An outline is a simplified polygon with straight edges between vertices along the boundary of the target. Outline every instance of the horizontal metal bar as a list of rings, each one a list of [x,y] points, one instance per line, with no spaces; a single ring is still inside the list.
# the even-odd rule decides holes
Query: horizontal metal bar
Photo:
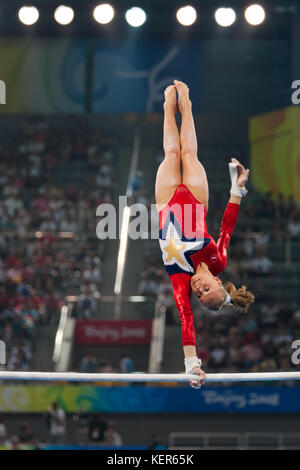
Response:
[[[26,381],[63,381],[67,382],[72,381],[103,382],[109,381],[110,382],[188,382],[191,380],[197,380],[199,377],[195,375],[182,374],[158,374],[136,373],[127,374],[117,373],[97,373],[53,372],[27,372],[5,371],[0,371],[0,381],[12,381],[17,380]],[[300,372],[267,372],[265,373],[235,373],[213,374],[207,374],[205,381],[206,383],[221,382],[267,381],[290,380],[300,380]]]

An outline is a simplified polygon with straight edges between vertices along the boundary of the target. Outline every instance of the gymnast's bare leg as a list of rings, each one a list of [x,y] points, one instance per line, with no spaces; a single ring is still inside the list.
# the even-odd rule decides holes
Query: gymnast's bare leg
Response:
[[[180,154],[180,137],[175,118],[175,115],[177,111],[177,97],[175,85],[171,85],[165,89],[164,118],[164,129],[163,134],[164,160],[160,165],[157,172],[155,188],[155,193],[157,208],[159,211],[169,202],[177,188],[181,183]]]
[[[193,195],[208,208],[209,192],[207,178],[205,170],[198,158],[198,150],[197,139],[192,111],[192,104],[189,97],[189,88],[185,83],[176,80],[174,81],[178,95],[178,107],[182,117],[182,121],[180,133],[181,157],[183,174],[182,175],[182,183],[186,185]]]

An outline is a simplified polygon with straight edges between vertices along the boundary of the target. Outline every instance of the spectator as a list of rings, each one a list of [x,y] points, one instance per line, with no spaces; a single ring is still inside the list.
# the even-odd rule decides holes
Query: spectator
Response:
[[[89,353],[81,360],[79,367],[79,371],[83,373],[96,373],[98,369],[98,361],[94,355],[95,354]]]
[[[98,415],[93,415],[93,416],[89,425],[89,439],[90,441],[99,443],[103,441],[104,440],[105,432],[107,428],[107,423]]]
[[[59,295],[50,290],[50,291],[45,294],[43,299],[46,311],[45,318],[46,323],[51,324],[57,324],[59,319],[60,309],[61,302],[60,301]]]
[[[0,444],[3,444],[7,438],[7,429],[4,423],[3,417],[1,415],[0,417]]]
[[[295,326],[300,326],[300,309],[297,309],[293,314],[293,318]]]
[[[155,433],[150,436],[149,442],[147,445],[148,450],[162,449],[163,448],[163,444],[159,436]]]
[[[291,334],[289,332],[286,326],[287,325],[282,324],[279,328],[275,335],[274,340],[273,340],[275,345],[278,347],[282,346],[283,345],[291,345],[293,338]]]
[[[78,308],[80,312],[80,316],[86,319],[88,319],[92,317],[94,312],[96,308],[96,300],[92,293],[90,288],[88,287],[84,287],[84,290],[82,294],[80,294],[78,304]]]
[[[247,369],[251,368],[260,362],[263,356],[263,352],[261,347],[258,341],[254,340],[244,345],[241,349],[244,367]]]
[[[120,434],[116,431],[115,423],[111,421],[107,423],[107,427],[104,433],[104,445],[114,447],[121,447],[122,445],[122,438]]]
[[[66,420],[65,413],[63,409],[59,407],[57,402],[53,402],[50,408],[47,410],[46,417],[47,428],[49,433],[50,442],[53,444],[60,444],[64,443],[66,431]]]
[[[79,412],[73,415],[73,420],[76,425],[76,440],[78,445],[87,445],[88,443],[89,427],[89,413],[80,408]]]
[[[69,213],[68,215],[66,215],[60,223],[60,231],[63,232],[76,232],[77,230],[77,225],[76,221],[74,221],[70,215]]]
[[[293,315],[293,311],[288,304],[283,302],[283,303],[280,304],[279,309],[277,314],[278,320],[278,322],[282,323],[286,323],[290,321],[291,320]]]
[[[270,271],[273,265],[271,259],[261,253],[260,252],[250,263],[250,267],[254,273],[261,274],[268,274]]]
[[[20,440],[18,436],[14,435],[10,437],[6,443],[6,448],[10,450],[19,450],[21,449],[20,444]]]
[[[98,371],[100,373],[109,373],[114,372],[114,368],[113,367],[106,359],[102,359],[100,362],[99,368]]]
[[[248,333],[253,333],[257,328],[257,322],[254,314],[253,313],[249,313],[249,314],[245,320],[242,328],[243,334],[244,332],[247,336]]]
[[[120,357],[119,367],[121,372],[124,373],[129,373],[133,372],[134,366],[133,361],[128,355],[124,354],[123,353]]]
[[[264,252],[266,249],[269,243],[270,239],[270,235],[266,233],[259,232],[255,234],[255,246],[257,251],[260,252]]]
[[[246,256],[251,257],[254,255],[255,249],[254,237],[252,232],[251,228],[248,228],[246,231],[243,241],[243,250]]]
[[[157,287],[157,283],[156,285],[155,281],[151,280],[149,276],[146,276],[145,279],[141,280],[140,284],[138,288],[138,292],[140,295],[149,296],[154,296],[156,295]]]
[[[269,300],[267,303],[262,305],[261,310],[261,317],[260,321],[263,326],[270,326],[275,325],[277,321],[277,317],[279,310],[278,306],[274,304],[272,300]]]
[[[222,368],[224,368],[226,363],[227,353],[225,348],[221,346],[217,346],[211,350],[209,356],[209,365],[213,367],[214,369],[219,370]]]
[[[25,422],[21,424],[20,429],[19,438],[19,442],[23,444],[35,444],[36,442],[36,438],[29,423]]]
[[[291,221],[288,224],[288,231],[291,236],[292,237],[296,237],[300,236],[300,226],[299,213],[298,211],[294,213],[294,214]]]

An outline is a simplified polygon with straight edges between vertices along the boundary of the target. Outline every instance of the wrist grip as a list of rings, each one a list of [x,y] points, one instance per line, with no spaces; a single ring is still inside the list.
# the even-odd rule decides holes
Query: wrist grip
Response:
[[[185,358],[184,360],[186,372],[188,374],[193,374],[193,371],[194,367],[198,366],[201,367],[202,363],[202,361],[196,357],[188,357],[190,358]]]
[[[231,184],[230,194],[233,196],[240,197],[245,197],[248,192],[246,188],[244,186],[243,188],[237,185],[237,175],[238,177],[237,168],[238,164],[234,163],[230,162],[232,163],[229,163],[229,169],[232,186]]]

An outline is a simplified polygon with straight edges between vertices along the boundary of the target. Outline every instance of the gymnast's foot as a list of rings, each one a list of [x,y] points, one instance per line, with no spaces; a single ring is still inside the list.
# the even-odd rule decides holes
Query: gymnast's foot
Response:
[[[176,114],[178,110],[177,105],[177,98],[175,85],[171,85],[167,87],[164,92],[165,98],[164,108],[169,108],[174,112],[172,113]]]
[[[191,105],[191,102],[189,96],[189,89],[187,85],[183,82],[175,80],[174,79],[174,83],[178,94],[178,108],[181,113],[185,111],[183,110],[190,109]]]

